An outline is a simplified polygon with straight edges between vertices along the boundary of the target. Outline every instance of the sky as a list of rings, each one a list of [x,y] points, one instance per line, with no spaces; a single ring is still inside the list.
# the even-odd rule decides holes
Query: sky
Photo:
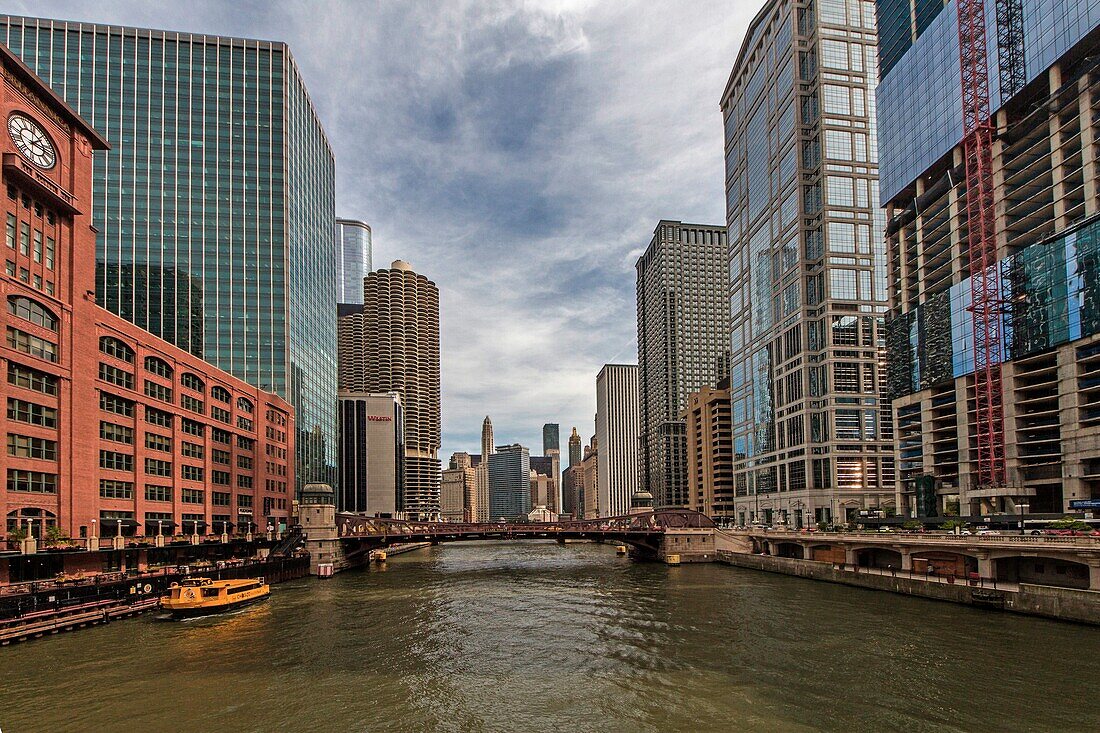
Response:
[[[337,216],[364,220],[373,227],[375,268],[401,258],[436,282],[441,293],[442,459],[459,450],[479,451],[482,418],[491,415],[497,444],[520,442],[541,454],[541,424],[559,422],[563,447],[573,425],[586,442],[594,431],[595,377],[603,363],[637,363],[634,264],[661,219],[724,225],[723,138],[719,100],[749,21],[763,0],[428,0],[289,2],[8,1],[0,0],[3,13],[285,41],[291,48],[334,151],[337,173]]]

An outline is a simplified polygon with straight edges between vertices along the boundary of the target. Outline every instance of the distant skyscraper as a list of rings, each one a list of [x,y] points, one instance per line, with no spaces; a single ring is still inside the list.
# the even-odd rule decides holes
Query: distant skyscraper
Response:
[[[718,372],[729,349],[728,270],[725,226],[698,225],[662,220],[656,227],[649,246],[636,263],[637,281],[636,285],[641,436],[641,486],[653,494],[656,507],[683,507],[688,505],[686,439],[682,414],[688,394],[727,376]]]
[[[582,460],[582,441],[577,431],[577,427],[573,427],[568,442],[568,448],[569,452],[568,461],[568,466],[571,467],[579,464]]]
[[[768,0],[750,25],[720,102],[724,120],[730,291],[732,428],[737,511],[769,523],[786,518],[794,524],[826,520],[893,500],[892,422],[888,403],[882,399],[885,350],[883,316],[887,306],[883,211],[879,208],[876,133],[876,28],[871,3],[831,0],[805,5],[784,0]],[[919,84],[940,85],[945,77],[925,65],[928,75]],[[952,114],[947,105],[932,108],[939,117]],[[917,1],[917,8],[943,3]],[[901,147],[917,144],[908,136]]]
[[[96,298],[102,306],[247,382],[285,396],[297,411],[297,482],[334,482],[336,470],[336,333],[332,315],[336,307],[334,157],[291,52],[284,43],[0,15],[0,39],[110,141],[112,149],[94,154],[94,201],[84,202],[98,231]]]
[[[404,511],[404,430],[402,406],[398,394],[374,394],[341,392],[338,398],[340,421],[340,457],[341,479],[336,495],[338,511],[388,516]]]
[[[483,421],[481,440],[481,455],[483,464],[488,462],[488,456],[496,452],[494,441],[493,425],[489,416],[486,416]]]
[[[511,519],[526,518],[531,509],[530,470],[530,460],[528,448],[516,444],[501,447],[488,458],[490,520],[494,521],[500,518]]]
[[[372,269],[372,232],[369,225],[361,221],[346,219],[336,219],[337,247],[338,303],[363,304],[363,280]]]
[[[596,383],[597,397],[596,430],[595,444],[598,448],[597,488],[596,506],[599,516],[620,516],[628,513],[632,497],[638,487],[639,408],[638,399],[638,367],[634,365],[621,365],[607,364],[600,370]]]
[[[403,511],[415,517],[427,517],[438,512],[441,474],[438,456],[440,436],[439,297],[435,283],[414,272],[408,263],[396,260],[390,268],[373,271],[364,280],[364,304],[359,312],[349,309],[338,319],[340,334],[341,390],[370,392],[395,392],[400,395],[405,417],[405,483]]]
[[[543,425],[543,455],[549,455],[550,450],[560,450],[560,428],[559,424],[553,423],[548,423]]]

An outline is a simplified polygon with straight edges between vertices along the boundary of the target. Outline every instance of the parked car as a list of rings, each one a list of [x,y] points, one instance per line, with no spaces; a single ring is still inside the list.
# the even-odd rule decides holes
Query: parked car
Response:
[[[978,536],[998,536],[1001,534],[999,531],[991,529],[980,529],[976,532]]]

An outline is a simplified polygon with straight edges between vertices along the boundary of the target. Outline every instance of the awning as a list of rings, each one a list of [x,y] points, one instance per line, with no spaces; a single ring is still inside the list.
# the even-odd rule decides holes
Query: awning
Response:
[[[155,533],[158,528],[164,532],[171,532],[177,525],[174,521],[168,520],[156,520],[146,519],[144,523],[147,529],[151,529]]]
[[[208,527],[206,520],[194,520],[184,519],[182,522],[182,529],[185,533],[203,531]]]
[[[216,519],[211,521],[211,525],[215,531],[229,531],[235,526],[233,521]]]
[[[122,529],[135,529],[139,526],[139,522],[133,519],[104,518],[99,520],[99,525],[101,529],[101,534],[105,535],[109,531],[116,532],[121,524]]]

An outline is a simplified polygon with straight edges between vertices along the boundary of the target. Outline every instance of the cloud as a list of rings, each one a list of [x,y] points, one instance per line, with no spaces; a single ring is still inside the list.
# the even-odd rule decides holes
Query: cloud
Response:
[[[595,375],[605,361],[635,362],[634,263],[661,217],[708,224],[724,222],[722,124],[717,104],[756,2],[537,0],[408,0],[401,3],[344,1],[151,3],[129,0],[85,2],[2,2],[4,12],[287,41],[302,72],[336,154],[338,215],[370,221],[374,232],[376,266],[400,257],[436,281],[441,290],[444,458],[453,450],[478,450],[481,419],[491,414],[498,442],[522,442],[540,453],[542,422],[560,422],[564,439],[574,424],[586,438],[593,432]]]

